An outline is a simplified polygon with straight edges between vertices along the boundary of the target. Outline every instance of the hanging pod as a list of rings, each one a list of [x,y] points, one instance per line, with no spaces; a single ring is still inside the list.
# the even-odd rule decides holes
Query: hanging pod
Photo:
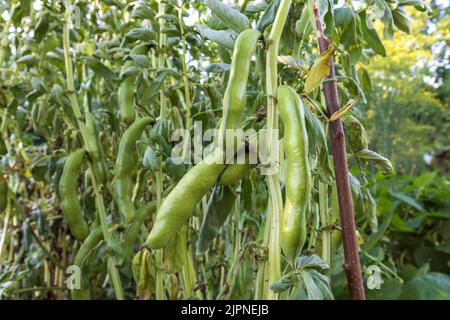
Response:
[[[290,86],[280,86],[277,93],[278,104],[281,118],[284,126],[284,142],[287,166],[285,188],[286,195],[281,225],[281,239],[283,251],[290,261],[294,262],[299,255],[304,245],[306,237],[306,227],[305,214],[311,193],[311,173],[308,156],[308,137],[306,129],[303,105],[297,93]]]
[[[164,200],[157,214],[154,225],[145,243],[147,247],[155,249],[164,247],[193,213],[198,203],[202,198],[217,182],[225,167],[225,151],[218,146],[209,156],[189,170]],[[248,74],[250,70],[251,58],[255,52],[261,33],[257,30],[249,29],[242,32],[236,40],[234,48],[229,80],[223,101],[223,116],[220,128],[219,141],[220,146],[226,129],[240,129],[243,112],[246,105]]]
[[[83,162],[84,156],[86,152],[84,149],[79,149],[69,155],[65,162],[62,175],[59,182],[58,189],[60,200],[60,206],[67,222],[74,237],[82,242],[86,238],[89,232],[88,226],[83,216],[80,203],[77,194],[77,178]]]
[[[115,194],[115,199],[119,207],[119,211],[124,218],[126,222],[130,222],[134,218],[135,212],[135,208],[132,200],[133,186],[132,175],[136,172],[137,160],[135,153],[137,140],[141,137],[143,131],[147,125],[153,122],[153,119],[149,117],[145,117],[134,122],[124,133],[120,141],[118,153],[115,168],[115,182],[114,186]]]

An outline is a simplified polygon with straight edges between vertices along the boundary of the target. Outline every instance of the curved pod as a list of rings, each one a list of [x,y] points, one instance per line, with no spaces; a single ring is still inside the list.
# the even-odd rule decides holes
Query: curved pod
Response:
[[[64,166],[62,175],[60,179],[58,187],[60,200],[60,206],[64,214],[64,216],[69,225],[71,232],[76,239],[83,241],[89,233],[88,226],[83,216],[80,203],[77,194],[77,177],[82,165],[83,159],[86,152],[84,149],[78,149],[67,158]]]
[[[295,261],[302,249],[306,238],[306,228],[305,213],[310,198],[311,190],[311,174],[308,156],[308,138],[305,123],[303,105],[297,93],[290,86],[280,86],[277,93],[278,102],[281,119],[284,125],[284,141],[287,165],[286,178],[286,197],[282,219],[281,228],[281,239],[283,251],[290,261]]]

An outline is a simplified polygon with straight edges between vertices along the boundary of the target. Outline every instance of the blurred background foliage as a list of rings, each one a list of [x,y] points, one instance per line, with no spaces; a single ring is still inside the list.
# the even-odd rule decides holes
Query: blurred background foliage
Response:
[[[401,174],[419,174],[428,169],[436,169],[448,174],[450,157],[449,153],[450,143],[449,139],[450,125],[450,69],[449,65],[450,19],[448,1],[439,6],[433,2],[432,7],[434,15],[429,18],[413,10],[409,10],[412,16],[410,33],[398,32],[393,40],[384,39],[383,43],[386,49],[386,57],[374,56],[361,64],[371,76],[371,83],[366,86],[368,104],[364,107],[371,144],[375,150],[391,159]],[[380,31],[382,26],[376,25]]]

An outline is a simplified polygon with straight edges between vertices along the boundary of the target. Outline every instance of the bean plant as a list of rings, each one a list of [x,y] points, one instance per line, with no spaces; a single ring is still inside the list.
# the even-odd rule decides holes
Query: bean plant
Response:
[[[371,149],[358,107],[367,104],[365,90],[370,77],[363,64],[375,55],[386,56],[382,38],[408,31],[410,10],[428,11],[427,4],[420,0],[335,1],[331,0],[267,0],[244,1],[197,0],[0,1],[0,109],[1,113],[0,216],[0,298],[27,299],[331,299],[349,297],[346,281],[342,281],[343,240],[337,171],[342,169],[333,165],[334,152],[330,138],[330,125],[343,122],[345,135],[344,154],[351,169],[348,174],[359,246],[368,236],[373,247],[382,238],[379,209],[373,195],[372,172],[388,178],[395,173],[389,159]],[[225,149],[229,129],[253,132],[240,140],[244,162],[236,162],[237,153],[227,160]],[[339,111],[330,114],[325,87],[331,83],[336,87]],[[217,135],[209,140],[197,136],[197,130],[216,129]],[[363,281],[367,281],[366,269],[372,262],[365,259],[369,249],[363,249]],[[328,40],[326,51],[317,46],[320,35]],[[268,142],[264,147],[255,146],[262,136]],[[173,132],[183,132],[181,141],[174,139]]]

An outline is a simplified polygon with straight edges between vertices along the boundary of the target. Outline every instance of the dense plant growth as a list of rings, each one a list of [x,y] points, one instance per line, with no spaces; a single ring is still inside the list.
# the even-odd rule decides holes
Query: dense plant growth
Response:
[[[343,121],[351,189],[364,284],[367,298],[450,299],[450,186],[442,166],[410,176],[402,170],[431,150],[424,145],[414,154],[414,137],[396,148],[400,135],[427,135],[436,149],[449,148],[444,127],[428,128],[448,117],[448,95],[445,91],[425,93],[420,78],[402,79],[396,72],[411,72],[412,58],[401,65],[390,59],[400,54],[380,39],[399,39],[414,30],[418,21],[434,13],[429,4],[420,0],[341,1],[325,0],[163,1],[0,1],[0,105],[1,117],[0,134],[0,299],[348,299],[349,295],[345,271],[338,194],[330,140],[330,124]],[[337,84],[340,111],[330,114],[322,88],[328,81]],[[239,147],[229,160],[221,143],[230,142],[227,131],[240,129],[248,135],[232,139]],[[331,40],[327,50],[319,51],[316,18],[322,22],[324,36]],[[416,92],[414,110],[389,108],[389,102],[408,105]],[[405,131],[394,131],[391,127],[404,117]],[[216,128],[217,134],[209,139],[197,133]],[[333,60],[336,78],[328,78]],[[242,150],[243,162],[235,163],[239,155]],[[388,66],[380,72],[378,62]],[[256,146],[265,137],[266,146]],[[408,46],[398,41],[396,48]]]

